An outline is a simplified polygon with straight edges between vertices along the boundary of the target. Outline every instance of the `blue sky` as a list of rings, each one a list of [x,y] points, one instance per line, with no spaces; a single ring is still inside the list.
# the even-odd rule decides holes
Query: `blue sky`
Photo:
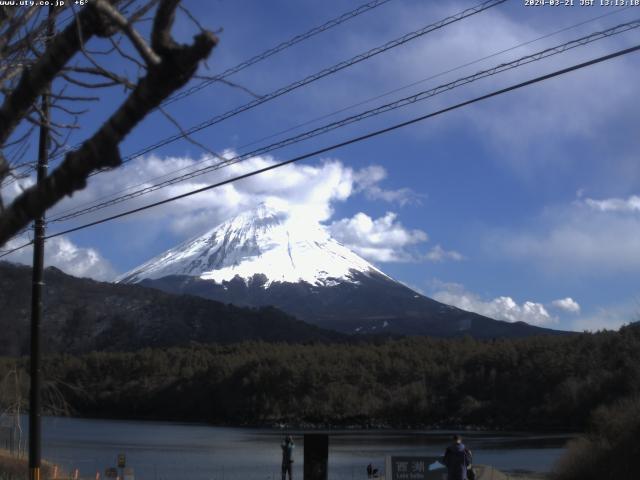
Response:
[[[615,328],[638,318],[640,310],[640,171],[638,164],[640,113],[637,85],[640,54],[636,53],[488,100],[249,180],[52,241],[48,247],[50,262],[72,273],[106,280],[262,201],[278,200],[316,217],[338,238],[395,278],[436,299],[498,318],[572,330]],[[640,7],[567,6],[527,7],[523,1],[513,0],[415,40],[195,134],[195,140],[226,156],[247,151],[243,145],[430,77],[437,77],[307,126],[296,133],[351,114],[640,17]],[[282,52],[229,78],[233,82],[261,95],[470,7],[478,2],[392,0],[382,6]],[[414,105],[370,119],[216,173],[200,177],[71,221],[48,226],[51,233],[192,189],[442,108],[518,82],[639,43],[639,29],[635,29],[450,91]],[[213,75],[363,3],[356,1],[185,1],[184,5],[208,28],[219,30],[220,42],[201,73]],[[82,206],[95,199],[178,169],[213,162],[198,146],[181,140],[132,162],[122,169],[93,177],[87,189],[57,206],[50,214]],[[254,99],[243,89],[217,83],[166,108],[186,128]],[[121,145],[124,156],[176,132],[176,127],[155,112]],[[82,119],[82,128],[71,140],[72,145],[94,130],[122,98],[121,90],[107,91]],[[186,42],[196,30],[188,18],[180,16],[173,33]],[[581,23],[576,27],[481,61],[477,60]],[[14,255],[15,261],[27,261],[28,251]],[[118,59],[108,58],[109,64],[119,69]]]

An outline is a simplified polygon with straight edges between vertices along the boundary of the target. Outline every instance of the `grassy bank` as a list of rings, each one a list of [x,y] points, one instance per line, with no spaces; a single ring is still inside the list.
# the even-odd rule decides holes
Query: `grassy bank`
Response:
[[[6,450],[0,449],[0,480],[25,480],[29,479],[29,474],[28,459],[25,457],[17,457]],[[46,479],[52,478],[53,472],[53,465],[43,461],[41,472],[43,480]]]

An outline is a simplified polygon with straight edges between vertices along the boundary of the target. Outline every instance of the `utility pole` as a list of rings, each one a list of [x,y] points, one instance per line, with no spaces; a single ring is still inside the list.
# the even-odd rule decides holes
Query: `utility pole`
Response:
[[[44,284],[43,268],[44,264],[45,224],[45,217],[44,213],[35,219],[32,276],[32,302],[31,306],[30,397],[29,420],[29,480],[41,480],[41,371],[40,367],[41,361],[42,288]],[[41,99],[41,122],[39,134],[39,140],[37,174],[37,181],[41,182],[46,178],[48,169],[48,155],[50,131],[50,98],[51,84],[43,92]],[[50,4],[48,14],[47,37],[44,45],[48,45],[54,33],[55,25],[53,11],[54,6]]]

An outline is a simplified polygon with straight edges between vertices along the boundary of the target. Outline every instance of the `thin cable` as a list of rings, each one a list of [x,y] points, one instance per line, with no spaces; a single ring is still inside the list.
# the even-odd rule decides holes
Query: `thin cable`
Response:
[[[640,27],[640,19],[607,29],[601,32],[596,32],[578,39],[522,57],[511,62],[500,64],[494,67],[415,94],[345,118],[263,147],[187,173],[118,197],[69,213],[57,215],[49,222],[59,222],[68,220],[109,207],[122,202],[148,194],[165,187],[230,166],[253,157],[267,153],[320,135],[356,122],[422,101],[467,84],[565,52],[572,49]]]
[[[244,144],[238,147],[240,149],[254,145],[263,141],[271,139],[282,135],[319,121],[323,120],[352,109],[410,88],[481,62],[551,37],[564,32],[609,16],[618,14],[632,7],[628,6],[619,10],[615,10],[563,28],[536,38],[496,52],[480,58],[410,83],[369,98],[334,111],[314,118],[302,123]]]
[[[163,102],[162,105],[167,105],[174,102],[191,95],[214,83],[249,67],[294,45],[332,28],[390,1],[391,0],[375,0],[364,4],[331,20],[304,33],[297,35],[290,39],[226,70],[219,74],[198,84],[180,92],[170,97]]]
[[[189,96],[212,84],[241,71],[299,43],[312,37],[328,30],[391,1],[392,0],[373,0],[345,13],[307,31],[281,43],[236,65],[231,67],[219,74],[198,84],[171,96],[161,103],[161,106],[165,106]],[[59,158],[69,151],[60,152],[52,158]],[[81,144],[76,144],[68,150],[74,150],[80,147]]]
[[[276,90],[260,98],[219,115],[179,133],[173,135],[126,156],[122,160],[122,164],[127,163],[154,150],[167,145],[194,133],[259,105],[284,94],[337,72],[343,69],[403,44],[424,35],[503,3],[508,0],[489,0],[470,8],[402,36],[349,59],[334,65],[303,79]],[[94,171],[90,176],[97,175],[109,169]]]
[[[574,24],[536,38],[496,52],[480,58],[405,85],[332,112],[312,119],[302,123],[244,144],[237,148],[242,149],[296,130],[303,127],[331,117],[354,108],[388,96],[426,82],[497,56],[537,42],[578,27],[612,15],[618,14],[630,8],[630,6],[597,16],[585,21]],[[93,205],[103,200],[117,196],[135,188],[141,187],[150,182],[166,178],[184,171],[189,170],[208,159],[208,157],[198,161],[194,164],[154,177],[150,178],[145,181],[102,196],[84,205]],[[59,216],[74,211],[77,207],[72,207],[58,212]]]
[[[290,164],[387,133],[425,120],[494,97],[574,71],[613,59],[640,50],[640,44],[633,47],[628,48],[581,63],[568,67],[501,89],[492,92],[425,115],[356,137],[343,142],[319,149],[270,166],[241,175],[179,195],[88,223],[47,236],[45,240],[71,233],[120,218],[184,198],[234,182],[244,179]],[[5,252],[0,258],[9,254]],[[11,253],[17,250],[13,249]]]
[[[26,243],[14,248],[7,251],[3,250],[0,250],[1,254],[0,253],[0,258],[2,258],[33,244],[33,241],[28,241],[30,242]],[[45,236],[45,240],[47,239]]]
[[[502,4],[508,0],[489,0],[480,4],[417,30],[341,62],[302,79],[280,88],[252,101],[221,114],[215,116],[182,132],[175,134],[146,147],[123,158],[122,163],[126,163],[140,156],[167,145],[187,136],[200,131],[276,98],[361,62],[379,54],[402,45],[408,42],[468,17]]]

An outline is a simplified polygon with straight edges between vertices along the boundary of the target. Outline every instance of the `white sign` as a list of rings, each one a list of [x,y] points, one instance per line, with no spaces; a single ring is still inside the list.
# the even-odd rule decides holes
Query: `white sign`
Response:
[[[439,457],[409,456],[387,456],[385,466],[385,480],[440,480],[442,477],[442,465],[438,464]]]

